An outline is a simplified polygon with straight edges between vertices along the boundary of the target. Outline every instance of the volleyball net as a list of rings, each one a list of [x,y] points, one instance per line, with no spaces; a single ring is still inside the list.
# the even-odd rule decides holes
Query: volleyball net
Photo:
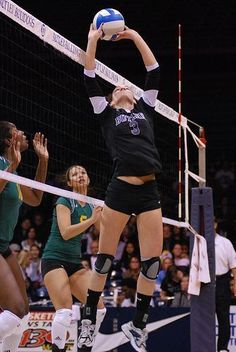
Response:
[[[30,152],[23,158],[24,174],[19,170],[20,177],[0,170],[0,178],[54,194],[89,202],[95,205],[102,205],[106,188],[110,179],[112,162],[109,156],[97,121],[92,118],[93,111],[85,91],[83,80],[84,51],[64,37],[11,1],[0,1],[0,38],[1,82],[0,111],[1,119],[15,123],[18,127],[30,135],[37,131],[44,133],[49,138],[49,147],[50,157],[48,182],[44,184],[32,180],[35,167],[35,160],[34,153]],[[163,222],[182,227],[189,227],[189,191],[190,187],[200,182],[204,183],[204,158],[205,144],[203,138],[199,138],[199,126],[181,115],[181,126],[183,138],[181,143],[182,163],[182,183],[179,188],[178,170],[179,166],[178,141],[179,114],[161,101],[157,100],[154,115],[154,127],[157,145],[163,165],[163,172],[158,181],[162,200]],[[53,180],[58,173],[73,164],[79,164],[85,166],[91,179],[93,187],[93,197],[88,197],[64,190],[53,186]],[[137,99],[141,96],[142,90],[134,84],[96,59],[96,73],[99,78],[99,82],[106,92],[110,92],[115,85],[126,84],[133,92]],[[181,206],[183,216],[180,220],[178,216],[178,210]],[[201,160],[202,170],[199,170],[199,155]],[[179,194],[181,188],[181,205]]]

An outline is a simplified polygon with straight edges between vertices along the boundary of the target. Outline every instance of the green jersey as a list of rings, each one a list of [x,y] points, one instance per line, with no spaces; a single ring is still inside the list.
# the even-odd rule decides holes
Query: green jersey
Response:
[[[13,237],[15,227],[18,221],[19,209],[22,203],[22,196],[20,188],[18,184],[12,182],[8,182],[5,186],[3,190],[0,194],[0,252],[4,252],[8,248],[9,244]],[[4,157],[0,156],[0,170],[5,170],[9,165],[9,163]]]
[[[49,238],[46,244],[43,254],[42,258],[47,259],[54,259],[76,263],[80,262],[81,258],[81,234],[78,235],[68,240],[64,240],[59,230],[57,218],[56,209],[54,209],[53,214],[53,219]],[[92,213],[92,209],[89,204],[85,204],[85,206],[82,206],[75,200],[62,197],[59,197],[55,205],[60,204],[65,206],[70,209],[71,215],[71,225],[77,224],[91,217]]]

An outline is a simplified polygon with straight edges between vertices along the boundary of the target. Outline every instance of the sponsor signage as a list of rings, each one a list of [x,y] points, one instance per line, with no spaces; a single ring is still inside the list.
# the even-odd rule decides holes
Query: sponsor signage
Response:
[[[31,312],[30,317],[28,324],[28,329],[24,331],[21,340],[19,347],[18,352],[36,352],[51,351],[51,331],[52,321],[54,316],[54,312],[50,311],[45,311],[37,311]],[[72,352],[77,352],[77,321],[74,321],[71,326],[68,330],[67,335],[66,345],[67,351]],[[0,350],[1,348],[1,342],[0,344]]]

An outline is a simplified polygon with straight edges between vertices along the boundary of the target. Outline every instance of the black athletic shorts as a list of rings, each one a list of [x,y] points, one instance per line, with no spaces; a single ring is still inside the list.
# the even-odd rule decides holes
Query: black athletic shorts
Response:
[[[84,265],[83,267],[82,263],[78,263],[78,264],[65,261],[60,261],[56,259],[42,259],[41,264],[41,269],[43,278],[49,272],[55,269],[62,268],[65,270],[68,276],[69,277],[73,275],[76,272],[82,269],[84,269]]]
[[[112,209],[129,215],[133,214],[138,215],[144,212],[152,210],[161,208],[161,203],[156,180],[152,180],[145,183],[141,185],[134,185],[117,178],[113,178],[108,186],[105,199],[105,204]]]
[[[11,255],[12,253],[11,249],[9,248],[7,248],[4,252],[0,252],[0,253],[5,259]]]

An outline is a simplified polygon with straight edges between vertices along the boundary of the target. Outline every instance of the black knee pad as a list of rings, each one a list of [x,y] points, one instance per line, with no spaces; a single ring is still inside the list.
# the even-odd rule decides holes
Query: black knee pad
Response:
[[[98,253],[94,268],[95,269],[97,273],[104,275],[108,274],[109,271],[111,267],[114,257],[114,256],[107,254],[102,253]]]
[[[151,280],[155,280],[160,270],[160,258],[158,257],[152,257],[152,258],[142,261],[141,262],[141,272],[147,279]]]

